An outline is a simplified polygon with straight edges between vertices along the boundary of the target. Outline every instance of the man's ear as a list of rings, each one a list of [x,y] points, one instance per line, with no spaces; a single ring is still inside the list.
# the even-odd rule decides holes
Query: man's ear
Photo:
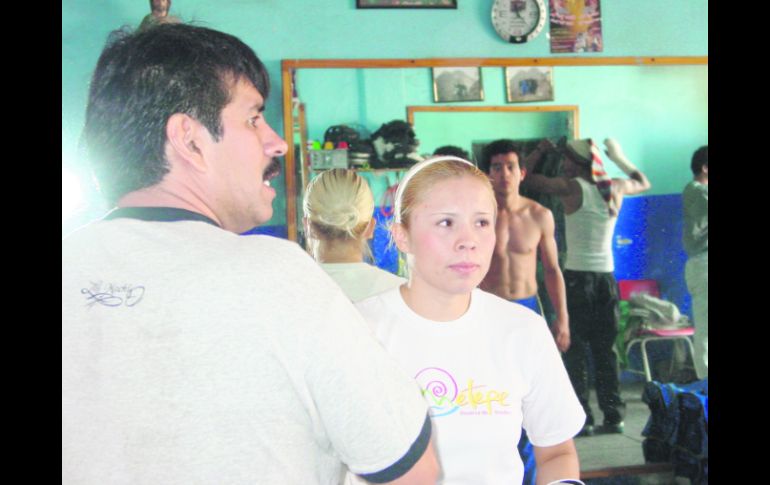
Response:
[[[168,120],[166,124],[167,150],[171,150],[175,159],[185,162],[196,171],[203,172],[207,170],[206,162],[201,148],[206,141],[203,137],[210,136],[204,126],[199,122],[188,115],[180,113],[174,113]]]
[[[407,229],[403,224],[399,223],[393,223],[391,229],[391,233],[394,241],[397,247],[401,252],[406,254],[410,252],[409,238]]]
[[[521,177],[520,175],[520,179],[522,182],[525,178],[527,174],[527,169],[522,167],[520,169]]]

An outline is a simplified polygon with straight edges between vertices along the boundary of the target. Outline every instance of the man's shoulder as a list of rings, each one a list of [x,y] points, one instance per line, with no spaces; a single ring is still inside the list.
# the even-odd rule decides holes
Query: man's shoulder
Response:
[[[523,214],[527,215],[535,222],[539,225],[541,225],[553,219],[552,211],[548,208],[536,201],[525,197],[521,197],[524,209]]]
[[[278,265],[286,265],[290,260],[294,265],[298,261],[305,261],[309,264],[314,262],[310,256],[295,242],[277,237],[265,235],[240,235],[221,229],[197,225],[198,227],[185,228],[190,232],[190,244],[204,246],[208,248],[212,255],[218,255],[225,259],[249,261],[273,262]]]
[[[701,194],[703,193],[708,194],[708,185],[699,182],[695,180],[692,180],[684,187],[683,192],[684,195],[693,194]]]
[[[236,238],[237,241],[245,245],[256,245],[268,247],[283,251],[295,252],[299,252],[307,255],[296,242],[278,237],[263,235],[241,235]]]
[[[298,243],[290,240],[264,235],[237,236],[228,249],[233,252],[233,257],[237,259],[242,258],[247,261],[259,262],[260,265],[266,265],[282,267],[286,273],[287,277],[301,277],[305,279],[311,275],[323,275],[324,279],[329,276],[320,266]]]
[[[548,208],[536,201],[522,196],[522,200],[524,200],[526,205],[530,211],[534,215],[539,215],[546,214],[552,212]]]
[[[232,264],[236,266],[248,267],[251,263],[269,264],[273,262],[278,265],[292,267],[299,264],[305,272],[309,266],[316,266],[308,254],[294,242],[276,237],[256,235],[241,236],[208,224],[196,221],[164,222],[129,219],[97,220],[66,235],[62,241],[63,256],[79,257],[96,251],[108,257],[110,252],[101,250],[110,247],[114,250],[138,252],[140,247],[148,254],[164,255],[171,248],[184,244],[188,251],[173,254],[175,261],[203,253],[207,254],[207,261],[212,264]],[[203,264],[195,266],[208,266]]]

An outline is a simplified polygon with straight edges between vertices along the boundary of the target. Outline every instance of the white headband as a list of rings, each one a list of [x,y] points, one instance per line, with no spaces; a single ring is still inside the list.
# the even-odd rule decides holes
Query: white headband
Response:
[[[399,182],[394,203],[394,222],[401,223],[401,202],[406,185],[415,174],[424,168],[436,162],[449,161],[458,161],[469,165],[475,168],[474,164],[464,159],[454,156],[447,156],[443,155],[424,160],[412,166],[401,181]]]

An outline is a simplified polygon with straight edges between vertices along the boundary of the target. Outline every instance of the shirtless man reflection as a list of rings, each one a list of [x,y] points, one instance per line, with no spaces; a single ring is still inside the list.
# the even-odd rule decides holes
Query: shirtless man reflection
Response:
[[[552,332],[559,350],[564,353],[570,346],[569,322],[564,281],[558,260],[558,250],[554,236],[555,224],[551,211],[540,204],[519,194],[519,185],[526,175],[526,170],[520,166],[517,144],[510,140],[498,140],[491,143],[484,149],[480,168],[488,174],[495,192],[498,206],[496,229],[497,242],[490,269],[480,288],[506,299],[526,306],[543,315],[537,295],[538,289],[536,276],[538,252],[542,261],[546,288],[556,313],[556,318],[552,325]]]

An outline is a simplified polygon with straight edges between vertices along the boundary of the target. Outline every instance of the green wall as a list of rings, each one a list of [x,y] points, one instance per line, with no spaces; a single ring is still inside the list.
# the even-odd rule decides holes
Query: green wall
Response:
[[[528,45],[510,45],[498,38],[490,23],[491,0],[459,0],[457,10],[406,9],[390,10],[356,10],[354,0],[173,0],[172,13],[186,20],[234,34],[252,46],[265,63],[272,77],[274,89],[267,104],[267,119],[278,131],[282,131],[281,117],[280,60],[286,58],[414,58],[437,57],[550,57],[546,31]],[[690,92],[685,83],[681,90],[684,98],[695,96],[700,99],[701,109],[689,119],[670,121],[665,111],[676,98],[665,100],[655,96],[655,74],[645,75],[645,87],[640,91],[631,84],[620,90],[610,77],[601,85],[585,85],[577,72],[566,82],[559,73],[555,80],[558,103],[572,91],[586,98],[581,107],[581,136],[606,137],[608,126],[613,128],[611,135],[622,141],[651,174],[656,193],[679,192],[684,153],[707,142],[707,130],[694,135],[691,121],[707,119],[707,74],[696,77],[697,90]],[[78,175],[87,189],[88,201],[75,216],[63,222],[63,232],[99,214],[103,209],[88,182],[89,178],[79,140],[83,123],[89,77],[109,32],[122,25],[137,25],[149,10],[148,2],[140,0],[113,0],[97,3],[84,0],[62,0],[62,167]],[[699,56],[708,54],[708,0],[606,0],[601,3],[605,51],[591,56]],[[381,117],[382,101],[376,98],[360,107],[364,119],[376,129],[382,122],[405,116],[399,107]],[[619,96],[638,105],[640,110],[656,117],[653,123],[641,123],[624,115],[613,100]],[[278,197],[272,224],[285,224],[284,200]],[[502,83],[502,68],[488,80],[485,68],[484,83]]]

